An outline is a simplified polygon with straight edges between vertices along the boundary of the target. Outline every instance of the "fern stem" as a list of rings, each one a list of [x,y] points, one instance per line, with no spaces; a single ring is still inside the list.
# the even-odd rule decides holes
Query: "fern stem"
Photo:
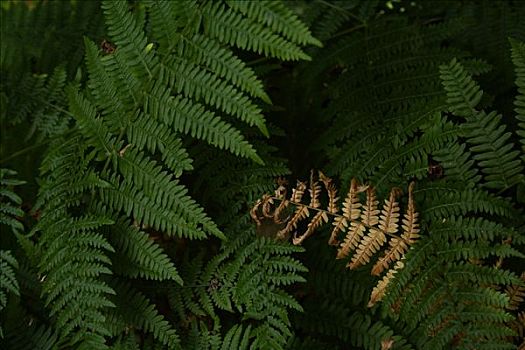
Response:
[[[50,141],[46,141],[44,142],[35,144],[35,145],[30,146],[18,151],[13,153],[9,156],[5,158],[0,160],[0,164],[2,164],[12,159],[22,155],[36,148],[38,148],[45,144],[49,142]]]
[[[48,139],[46,140],[41,142],[34,145],[29,146],[13,153],[9,156],[3,159],[0,159],[0,164],[2,164],[8,161],[17,157],[25,154],[32,150],[40,147],[47,144],[52,141],[52,139]],[[71,133],[75,131],[75,128],[71,128],[59,135],[60,136],[66,136]],[[71,114],[69,112],[65,111],[69,114]]]
[[[124,126],[121,130],[120,134],[118,136],[114,145],[117,146],[123,137],[126,129]],[[105,170],[106,172],[108,166],[111,159],[111,156],[107,158],[101,173],[105,173]],[[116,149],[113,149],[113,151],[112,156],[116,156],[117,152]]]
[[[364,21],[359,17],[355,15],[349,11],[341,7],[328,2],[324,0],[317,0],[317,2],[322,4],[340,11],[345,13],[356,20],[363,24],[363,26],[366,26],[366,22]]]
[[[343,30],[337,33],[336,33],[329,38],[329,40],[337,38],[337,37],[349,34],[355,31],[363,28],[367,26],[364,24],[359,24],[361,25],[354,26],[354,27]]]

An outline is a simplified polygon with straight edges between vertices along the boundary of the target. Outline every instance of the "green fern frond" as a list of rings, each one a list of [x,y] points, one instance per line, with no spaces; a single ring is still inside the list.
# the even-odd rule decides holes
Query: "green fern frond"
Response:
[[[160,246],[156,243],[145,233],[123,220],[121,220],[112,227],[111,240],[113,246],[115,247],[118,264],[114,263],[116,271],[133,278],[140,277],[153,280],[172,280],[182,285],[183,281],[173,263]]]
[[[139,26],[134,16],[130,13],[128,3],[122,0],[116,1],[102,1],[102,8],[104,11],[108,32],[112,38],[117,48],[124,58],[125,63],[129,66],[136,75],[141,78],[153,78],[153,71],[157,61],[154,51],[147,49],[148,41],[142,30]]]
[[[6,307],[8,299],[8,293],[11,293],[17,296],[20,296],[20,287],[18,282],[16,276],[15,270],[19,267],[16,259],[12,255],[10,251],[0,250],[0,313]],[[0,323],[0,339],[4,337],[2,326]]]
[[[481,175],[478,173],[478,169],[472,165],[474,165],[474,161],[471,157],[471,153],[466,149],[466,145],[455,142],[445,146],[445,147],[434,152],[434,159],[439,162],[450,180],[456,182],[465,184],[468,187],[474,187],[481,179]]]
[[[193,170],[192,161],[187,152],[183,147],[182,142],[168,126],[160,122],[155,122],[143,115],[139,115],[135,122],[127,128],[127,136],[130,144],[138,149],[142,149],[146,148],[149,152],[154,153],[158,150],[162,155],[162,160],[169,168],[173,172],[175,177],[180,177],[184,171],[189,171]]]
[[[468,117],[476,114],[476,107],[480,101],[483,93],[480,88],[457,60],[453,59],[449,64],[440,66],[440,73],[444,88],[447,93],[447,99],[450,106],[450,110],[456,115],[464,117]]]
[[[22,203],[22,199],[13,191],[13,187],[25,184],[25,181],[18,180],[11,177],[17,174],[15,171],[7,169],[0,169],[0,224],[9,227],[14,232],[16,232],[24,229],[23,224],[16,217],[22,218],[24,216],[24,212],[19,207]]]
[[[115,293],[106,284],[98,279],[102,275],[111,273],[107,266],[111,261],[100,251],[105,250],[112,251],[112,247],[102,236],[91,231],[91,225],[103,225],[111,222],[96,219],[94,223],[90,217],[80,220],[65,220],[62,224],[55,227],[49,228],[48,235],[55,230],[64,232],[51,241],[40,265],[41,272],[46,275],[43,286],[43,291],[46,296],[46,305],[50,305],[50,316],[57,315],[57,326],[61,331],[62,336],[67,336],[80,326],[80,333],[85,332],[104,333],[103,323],[104,319],[101,309],[115,306],[106,299],[106,295]],[[86,310],[82,313],[78,313],[78,310]]]
[[[87,189],[96,187],[96,179],[91,179],[92,173],[86,170],[87,163],[84,146],[79,145],[78,140],[72,138],[70,142],[62,143],[58,139],[46,158],[44,171],[51,170],[46,185],[42,186],[39,198],[42,215],[33,232],[42,235],[36,248],[41,252],[38,268],[42,284],[42,296],[55,325],[60,331],[60,339],[66,339],[79,347],[106,348],[104,338],[109,334],[104,325],[106,309],[114,306],[108,299],[108,295],[114,294],[113,290],[103,281],[102,276],[111,274],[110,261],[106,254],[114,250],[99,232],[101,227],[112,223],[112,221],[100,216],[87,214],[81,217],[74,216],[70,213],[72,209],[81,205],[83,193]],[[69,199],[67,205],[62,202],[65,195]]]
[[[195,4],[190,2],[181,3],[181,2],[176,3],[168,1],[153,1],[146,3],[149,7],[152,19],[154,33],[161,44],[159,50],[168,54],[175,49],[178,55],[186,60],[191,59],[196,65],[203,65],[219,77],[224,78],[232,83],[242,91],[246,91],[255,97],[259,97],[264,101],[270,104],[270,99],[264,90],[261,81],[257,79],[252,69],[247,66],[229,50],[224,48],[216,40],[196,33],[192,35],[187,34],[178,30],[177,19],[173,25],[174,18],[183,17],[178,21],[183,21],[187,20],[183,14],[194,9]],[[179,26],[184,25],[180,22]]]
[[[482,213],[493,214],[504,217],[511,218],[516,214],[515,210],[509,202],[504,199],[494,196],[480,189],[459,189],[445,185],[430,185],[424,188],[420,188],[415,192],[427,192],[432,198],[432,203],[422,211],[423,215],[428,215],[428,218],[446,218],[459,215],[465,215],[470,212],[475,213]]]
[[[99,151],[103,152],[106,157],[112,156],[113,154],[116,141],[112,136],[109,129],[104,123],[103,119],[97,116],[97,112],[95,106],[93,106],[89,100],[76,91],[75,87],[69,86],[68,91],[69,107],[71,112],[75,117],[80,131],[87,138],[91,145],[95,146]]]
[[[196,34],[193,37],[185,39],[180,43],[183,52],[188,56],[193,57],[197,64],[203,64],[220,77],[224,78],[230,81],[242,91],[246,91],[252,96],[261,98],[265,103],[271,103],[270,99],[264,89],[262,83],[256,76],[254,71],[238,58],[232,54],[232,52],[223,48],[219,43],[204,36]]]
[[[514,144],[508,141],[511,137],[511,132],[505,132],[505,126],[501,124],[501,116],[493,112],[486,114],[483,111],[468,119],[466,123],[462,125],[463,135],[467,138],[467,142],[471,144],[471,151],[475,154],[473,157],[478,163],[484,176],[485,183],[484,186],[494,189],[506,189],[524,180],[523,171],[524,168],[518,156],[520,152],[513,149]]]
[[[521,137],[522,149],[525,154],[525,43],[519,41],[511,38],[510,41],[512,47],[511,50],[513,64],[514,62],[516,78],[515,82],[518,90],[514,103],[515,105],[516,119],[518,119],[518,125],[520,129],[516,133]],[[525,155],[522,155],[522,159],[524,159]]]
[[[458,116],[465,117],[466,121],[461,127],[463,135],[471,145],[470,149],[474,154],[473,159],[477,161],[484,176],[485,185],[487,188],[504,190],[523,181],[523,167],[518,156],[520,152],[513,149],[514,145],[509,142],[511,132],[505,132],[505,126],[500,125],[501,117],[494,112],[487,114],[483,111],[477,112],[476,107],[483,95],[479,87],[465,70],[461,64],[454,59],[451,63],[440,67],[441,77],[444,87],[447,92],[447,101],[452,112]]]
[[[123,155],[118,157],[117,162],[125,182],[134,186],[132,191],[140,194],[135,202],[142,200],[151,201],[152,206],[148,210],[170,213],[171,221],[179,223],[172,225],[174,229],[178,225],[184,230],[168,229],[169,233],[183,236],[203,238],[207,234],[219,237],[224,237],[220,230],[205,214],[202,208],[198,206],[196,202],[186,195],[187,191],[184,186],[180,185],[177,180],[172,180],[172,175],[167,173],[148,157],[129,148]],[[154,220],[150,222],[148,217],[137,208],[134,209],[135,219],[147,225],[158,227]],[[113,201],[112,206],[116,208],[126,208],[126,212],[130,212],[130,207],[124,203],[120,205]],[[120,198],[124,198],[130,194],[123,193]],[[108,202],[112,202],[111,198],[104,197]],[[126,185],[119,187],[124,189]],[[202,225],[202,229],[197,228]]]
[[[167,233],[171,235],[178,235],[193,238],[203,238],[207,237],[207,233],[200,228],[194,223],[188,222],[183,218],[178,215],[174,208],[162,206],[166,199],[175,194],[190,204],[195,204],[189,197],[184,196],[184,188],[172,182],[171,188],[171,193],[166,194],[159,192],[153,197],[135,188],[133,182],[124,181],[119,177],[115,175],[107,180],[112,186],[101,190],[101,200],[118,213],[122,211],[142,224],[148,225],[156,229]],[[220,231],[214,229],[215,235],[221,237]],[[201,211],[197,209],[196,215],[198,217],[202,216]],[[151,181],[147,184],[151,187]]]
[[[219,350],[237,349],[241,350],[242,349],[249,349],[249,340],[252,336],[251,331],[251,327],[250,325],[245,328],[239,325],[240,326],[234,326],[227,332],[225,336],[222,344]]]
[[[260,24],[252,22],[218,2],[214,3],[209,2],[200,9],[202,13],[202,18],[205,34],[222,42],[239,48],[253,51],[257,53],[278,58],[282,60],[310,60],[310,57],[301,50],[297,45],[282,38],[266,27]]]
[[[156,95],[156,93],[146,100],[145,107],[146,112],[156,119],[160,118],[164,123],[173,127],[175,131],[181,132],[189,135],[195,138],[203,140],[220,149],[225,149],[237,155],[247,157],[261,164],[262,161],[253,148],[235,128],[230,124],[225,122],[211,112],[206,110],[202,105],[193,103],[188,99],[179,97],[173,98],[166,94],[159,91],[163,95]]]
[[[265,121],[260,109],[251,102],[250,98],[240,93],[228,83],[188,61],[184,62],[179,58],[175,58],[172,62],[168,62],[160,69],[159,78],[161,84],[170,86],[176,93],[184,93],[185,96],[192,98],[198,101],[202,100],[207,104],[220,110],[230,115],[237,117],[251,126],[255,125],[268,137],[268,132],[265,125]]]
[[[281,34],[292,41],[302,45],[309,45],[322,46],[321,42],[312,36],[307,26],[301,22],[293,12],[288,9],[284,3],[272,1],[267,1],[249,2],[232,0],[228,0],[227,3],[230,7],[242,13],[248,17],[257,21],[262,24],[269,26],[275,32]]]
[[[141,293],[137,291],[132,287],[123,283],[116,283],[114,287],[116,294],[114,301],[116,306],[115,312],[119,312],[112,316],[121,321],[126,327],[139,329],[144,332],[151,333],[155,339],[171,349],[180,349],[180,339],[176,331],[170,324],[156,309],[154,305]]]
[[[6,344],[9,349],[18,350],[56,350],[60,343],[58,335],[52,328],[43,324],[39,325],[32,324],[28,325],[28,320],[27,315],[18,314],[19,318],[9,326],[12,330],[9,335],[10,337],[6,339]]]
[[[129,117],[129,106],[133,104],[133,100],[126,92],[126,90],[120,89],[117,85],[115,80],[108,72],[104,66],[97,47],[93,42],[85,37],[86,63],[90,78],[88,82],[88,87],[105,115],[118,115],[119,117],[116,121],[112,118],[107,118],[108,122],[115,123],[114,128],[126,126],[125,122]],[[128,118],[121,117],[126,115]],[[105,60],[111,60],[111,57]]]

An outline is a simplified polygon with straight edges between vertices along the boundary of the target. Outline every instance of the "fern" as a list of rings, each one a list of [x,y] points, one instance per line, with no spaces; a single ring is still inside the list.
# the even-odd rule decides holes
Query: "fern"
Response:
[[[15,171],[7,169],[0,169],[0,225],[8,229],[15,234],[24,229],[23,225],[19,220],[24,216],[24,212],[19,207],[22,201],[21,197],[16,194],[13,190],[13,186],[20,186],[26,182],[12,178],[17,173]],[[19,267],[18,261],[9,250],[0,250],[0,264],[1,268],[0,279],[0,312],[4,310],[7,305],[9,293],[20,297],[20,287],[17,280],[16,271]],[[2,326],[0,324],[0,338],[4,337]]]
[[[226,246],[224,250],[204,265],[201,258],[186,262],[189,270],[181,275],[195,290],[183,286],[175,288],[170,292],[170,299],[178,313],[191,319],[191,315],[202,316],[209,315],[214,323],[214,330],[218,322],[216,309],[241,313],[243,321],[253,324],[249,342],[252,348],[262,349],[271,348],[284,348],[287,339],[291,334],[291,325],[287,310],[302,310],[301,306],[283,289],[289,284],[305,281],[298,273],[306,271],[303,265],[288,255],[302,250],[287,244],[276,242],[266,238],[258,238],[254,240],[248,236],[241,236]]]
[[[1,3],[0,164],[17,172],[1,170],[0,209],[1,236],[0,266],[1,348],[17,349],[320,349],[510,349],[521,345],[524,332],[522,264],[524,260],[523,165],[523,120],[521,108],[524,28],[524,8],[516,2],[281,1],[107,0],[100,1],[8,2]],[[312,174],[309,181],[296,181],[312,167],[327,171]]]
[[[523,91],[525,88],[525,74],[524,70],[525,64],[525,47],[523,43],[515,40],[510,40],[512,47],[512,59],[515,66],[516,74],[516,85],[518,88],[518,93],[516,97],[515,104],[516,108],[515,110],[518,121],[518,125],[521,130],[517,131],[517,133],[521,138],[520,142],[525,145],[525,112],[524,108],[525,100],[525,92]]]
[[[387,269],[391,262],[397,262],[396,266],[388,271],[383,280],[379,282],[372,294],[369,306],[373,306],[384,295],[386,287],[396,271],[402,267],[401,261],[410,246],[418,239],[419,225],[413,197],[414,183],[410,184],[408,191],[408,208],[402,223],[403,233],[397,236],[400,218],[400,208],[397,199],[401,190],[397,188],[392,189],[381,210],[376,199],[375,189],[369,186],[360,186],[355,179],[351,180],[351,185],[343,205],[342,214],[338,214],[337,205],[337,190],[331,179],[321,172],[319,174],[328,195],[328,206],[327,210],[320,209],[320,196],[321,188],[316,180],[312,170],[309,193],[310,201],[309,205],[302,204],[301,201],[306,188],[305,184],[299,181],[297,187],[292,190],[292,195],[290,199],[286,199],[286,189],[282,185],[276,191],[276,198],[265,194],[262,199],[257,201],[250,214],[260,229],[264,220],[272,220],[276,224],[280,224],[284,227],[278,231],[277,237],[283,239],[293,230],[297,229],[301,221],[310,217],[310,211],[317,212],[309,221],[305,232],[299,236],[294,232],[293,239],[294,246],[300,244],[324,224],[329,221],[329,215],[334,217],[333,228],[329,241],[329,245],[339,245],[336,259],[343,259],[353,252],[351,259],[347,264],[348,269],[355,269],[370,262],[371,258],[387,241],[387,236],[394,236],[388,241],[389,247],[373,267],[371,273],[377,276]],[[287,207],[291,204],[297,207],[295,211],[285,219]],[[360,203],[359,194],[366,192],[366,200],[364,204]],[[344,241],[340,243],[338,237],[340,233],[346,234]],[[276,200],[280,201],[280,205],[272,207]]]
[[[466,122],[463,126],[463,135],[471,145],[471,150],[477,154],[473,157],[478,163],[485,176],[485,187],[504,190],[518,183],[523,181],[521,160],[517,159],[520,151],[512,150],[514,144],[508,143],[511,133],[505,133],[505,126],[498,126],[502,117],[493,112],[486,115],[483,111],[478,112],[475,108],[481,98],[482,92],[479,87],[457,61],[453,60],[448,66],[441,66],[440,71],[444,86],[447,93],[447,101],[452,112],[456,115],[466,118]]]

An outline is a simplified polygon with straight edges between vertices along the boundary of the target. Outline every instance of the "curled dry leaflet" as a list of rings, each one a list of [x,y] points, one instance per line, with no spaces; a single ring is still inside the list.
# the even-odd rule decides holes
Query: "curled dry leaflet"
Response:
[[[354,269],[370,263],[373,256],[386,246],[385,250],[376,259],[371,271],[372,275],[379,276],[384,273],[384,277],[378,283],[372,292],[369,304],[370,307],[383,298],[387,287],[397,271],[403,267],[402,259],[409,248],[419,237],[419,223],[413,197],[414,182],[408,186],[408,200],[404,215],[401,217],[399,201],[402,191],[398,188],[392,188],[388,197],[380,208],[374,187],[359,184],[356,179],[352,179],[349,190],[342,204],[342,210],[339,209],[338,189],[331,179],[320,172],[317,181],[313,170],[309,183],[298,181],[289,198],[287,194],[286,183],[282,180],[278,181],[279,186],[274,195],[265,195],[256,202],[250,213],[259,228],[263,227],[268,221],[275,226],[277,239],[287,239],[291,234],[293,244],[299,245],[319,228],[331,221],[333,227],[327,244],[337,247],[337,260],[350,257],[347,268]],[[322,191],[321,181],[328,196],[327,206],[322,209],[320,199]],[[297,233],[298,226],[303,220],[307,226],[302,234]],[[303,202],[307,189],[309,193],[309,203]]]

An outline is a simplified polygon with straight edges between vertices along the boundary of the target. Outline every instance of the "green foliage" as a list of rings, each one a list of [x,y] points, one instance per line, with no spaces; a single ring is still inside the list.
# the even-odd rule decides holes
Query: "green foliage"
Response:
[[[14,187],[26,183],[11,177],[17,174],[15,171],[7,169],[0,169],[0,223],[1,227],[7,228],[15,234],[24,229],[23,224],[18,220],[24,216],[24,212],[19,207],[22,201],[21,197],[13,191]],[[20,287],[16,275],[16,271],[19,267],[18,262],[11,251],[2,249],[0,252],[0,312],[2,312],[7,305],[9,293],[20,297]],[[0,323],[0,338],[4,337],[2,326]],[[7,234],[3,231],[2,235]]]
[[[10,56],[2,56],[2,70],[9,78],[2,82],[2,127],[12,131],[30,125],[27,143],[36,131],[39,143],[47,145],[40,167],[37,196],[28,219],[29,235],[18,234],[9,244],[18,249],[25,268],[23,292],[39,301],[25,312],[22,323],[10,326],[6,344],[28,349],[32,346],[101,349],[116,347],[132,348],[141,339],[140,343],[177,349],[193,330],[165,315],[162,299],[172,301],[174,293],[197,295],[203,307],[198,317],[214,317],[214,327],[194,336],[205,345],[207,331],[219,348],[283,346],[291,333],[287,309],[301,307],[281,287],[301,281],[302,265],[289,256],[299,249],[254,238],[251,226],[229,222],[228,236],[235,236],[243,226],[242,239],[214,259],[207,271],[221,276],[225,295],[195,286],[185,272],[193,262],[179,254],[179,248],[189,244],[206,256],[223,244],[209,237],[225,240],[224,227],[219,228],[188,193],[188,182],[183,175],[195,169],[193,157],[203,146],[218,158],[230,158],[230,169],[218,163],[208,171],[221,166],[226,173],[241,165],[260,169],[259,177],[239,176],[238,184],[253,185],[252,199],[272,186],[271,176],[287,173],[284,162],[268,171],[263,162],[275,159],[261,141],[260,154],[245,134],[269,136],[261,103],[271,103],[262,82],[246,60],[262,58],[288,60],[309,59],[300,46],[319,43],[293,11],[281,3],[269,3],[247,6],[241,3],[146,1],[133,4],[123,0],[98,2],[42,3],[31,6],[9,3],[1,10],[12,15],[12,27],[2,25],[2,37],[9,36],[1,52],[13,47],[25,60],[17,61]],[[31,37],[25,27],[36,18],[40,22],[36,27],[53,37],[52,25],[76,26],[68,36],[74,43],[60,42],[66,55],[49,62],[42,42],[29,40],[18,46],[15,37]],[[2,281],[2,306],[6,306],[4,287],[19,296],[14,256],[2,253],[6,266]],[[246,325],[231,324],[225,334],[214,306],[244,317]],[[21,230],[23,224],[4,213],[22,216],[20,210],[2,202],[2,222]],[[13,335],[23,323],[36,317],[50,327],[29,327],[25,342]],[[75,22],[84,9],[88,17],[105,21],[105,31],[87,29],[85,21]],[[21,144],[14,137],[2,145],[2,160],[16,159],[7,153]],[[224,206],[234,208],[236,199],[247,206],[243,191],[221,199]],[[7,317],[27,309],[24,296],[12,303]],[[190,321],[197,309],[182,308],[179,314]],[[20,205],[20,198],[2,187],[2,193]],[[243,210],[239,206],[229,217],[236,220]],[[239,269],[250,261],[252,274]],[[164,286],[155,291],[147,288],[145,284]],[[206,188],[218,190],[204,177]],[[84,64],[71,58],[84,55]],[[265,309],[268,303],[276,304],[272,309]],[[264,264],[266,256],[276,257]],[[197,278],[210,281],[211,275]]]
[[[516,95],[515,104],[516,119],[518,119],[519,132],[517,130],[517,134],[521,137],[520,142],[525,145],[525,43],[510,39],[512,46],[512,59],[515,66],[516,76],[516,85],[518,88],[518,94]]]
[[[514,145],[508,142],[511,136],[511,132],[505,132],[505,126],[500,125],[501,117],[494,112],[487,114],[483,111],[477,112],[476,107],[481,99],[482,93],[479,87],[457,61],[453,60],[450,64],[441,66],[440,71],[444,87],[447,92],[447,99],[451,112],[457,116],[465,117],[466,121],[462,126],[462,136],[466,138],[471,150],[474,154],[473,159],[477,161],[479,166],[484,174],[485,187],[504,190],[524,180],[523,175],[523,166],[518,158],[520,150],[513,150]]]
[[[10,349],[374,349],[512,349],[522,342],[519,307],[524,257],[525,65],[525,7],[515,1],[275,1],[127,0],[73,1],[2,1],[0,73],[0,166],[0,181],[0,321],[0,347]],[[258,198],[275,190],[277,177],[288,176],[291,186],[312,168],[321,169],[345,192],[352,178],[374,185],[381,199],[394,187],[405,188],[412,180],[421,236],[403,258],[404,267],[391,278],[382,301],[369,308],[370,294],[378,281],[366,266],[349,272],[326,243],[330,230],[320,229],[300,247],[276,240],[277,224],[257,231],[248,214]]]

